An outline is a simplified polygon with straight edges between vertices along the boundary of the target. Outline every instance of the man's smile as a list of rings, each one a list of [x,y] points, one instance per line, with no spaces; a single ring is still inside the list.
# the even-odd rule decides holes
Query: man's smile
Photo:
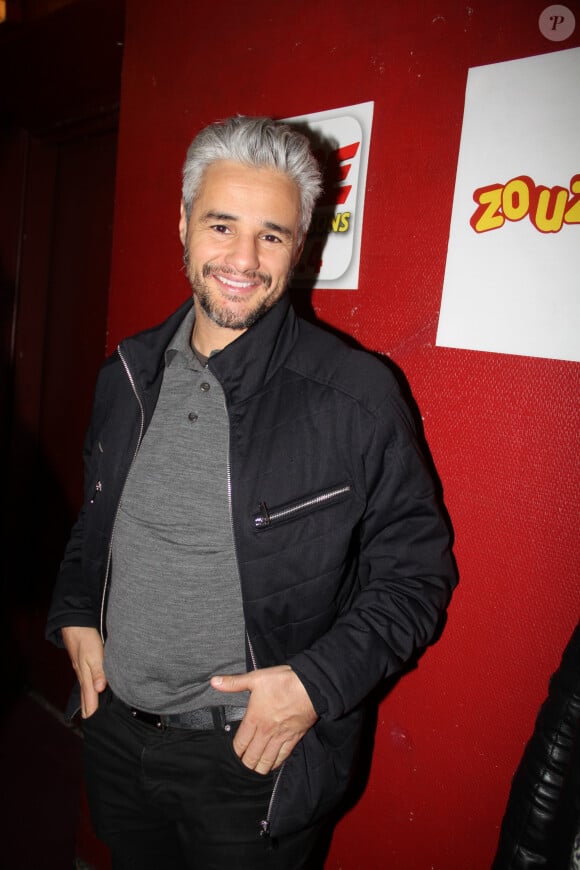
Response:
[[[202,270],[202,274],[204,279],[212,277],[229,291],[242,294],[247,291],[251,291],[263,285],[265,289],[269,289],[272,283],[272,277],[266,273],[255,273],[248,275],[238,276],[226,267],[219,267],[209,264],[205,264]]]

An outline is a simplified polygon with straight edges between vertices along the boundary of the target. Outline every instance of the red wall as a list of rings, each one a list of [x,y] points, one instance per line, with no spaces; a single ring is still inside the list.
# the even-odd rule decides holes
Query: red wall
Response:
[[[434,347],[444,272],[467,68],[580,45],[580,11],[577,0],[566,2],[576,13],[578,32],[564,43],[547,42],[536,25],[544,0],[406,0],[374,0],[279,4],[268,2],[194,4],[187,0],[128,0],[109,325],[109,348],[125,334],[159,320],[187,295],[177,231],[181,162],[190,139],[204,124],[236,112],[287,117],[374,100],[375,109],[368,175],[360,283],[358,291],[317,291],[311,298],[317,317],[351,334],[368,348],[386,353],[404,370],[424,418],[425,433],[442,481],[456,536],[455,550],[461,577],[444,636],[381,704],[371,778],[362,800],[338,827],[327,866],[333,870],[429,870],[483,870],[490,865],[512,775],[561,654],[579,615],[577,514],[578,510],[578,365],[564,362]]]

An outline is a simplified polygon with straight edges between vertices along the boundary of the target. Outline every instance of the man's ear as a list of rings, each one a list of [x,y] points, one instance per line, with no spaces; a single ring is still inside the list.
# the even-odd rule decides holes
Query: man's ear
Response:
[[[183,200],[181,200],[180,209],[179,232],[179,236],[182,243],[185,247],[187,232],[187,218],[185,205]]]

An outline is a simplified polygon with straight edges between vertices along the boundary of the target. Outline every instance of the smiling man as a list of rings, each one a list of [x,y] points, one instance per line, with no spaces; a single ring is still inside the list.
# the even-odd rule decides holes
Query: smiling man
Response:
[[[101,369],[85,450],[85,501],[63,559],[48,620],[48,637],[66,648],[79,681],[75,707],[83,714],[85,784],[95,830],[111,849],[114,870],[161,868],[313,870],[322,867],[324,845],[354,770],[367,698],[380,681],[393,674],[432,639],[455,582],[448,532],[414,433],[411,416],[388,369],[368,354],[351,350],[336,338],[296,317],[286,293],[320,190],[320,172],[304,135],[267,118],[235,117],[202,130],[190,146],[184,168],[179,231],[193,297],[161,325],[123,341]]]
[[[196,313],[193,342],[200,351],[209,354],[212,350],[221,349],[266,313],[285,291],[290,272],[300,255],[302,236],[299,223],[300,206],[299,191],[295,182],[283,172],[265,167],[257,168],[228,161],[220,161],[208,167],[189,217],[183,201],[181,208],[180,233],[188,276],[193,290]]]

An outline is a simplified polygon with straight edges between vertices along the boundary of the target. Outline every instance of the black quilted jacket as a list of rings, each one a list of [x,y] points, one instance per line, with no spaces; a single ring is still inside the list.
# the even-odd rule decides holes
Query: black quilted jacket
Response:
[[[388,368],[369,354],[349,349],[335,337],[296,317],[287,299],[283,299],[260,321],[208,363],[224,388],[230,421],[231,508],[248,640],[248,667],[262,667],[289,662],[304,684],[320,718],[286,762],[278,778],[267,821],[273,835],[300,828],[327,814],[344,795],[354,765],[365,698],[382,679],[397,672],[416,650],[430,643],[455,582],[448,530],[435,500],[432,481],[416,443],[409,411]],[[93,414],[85,445],[85,501],[61,565],[46,632],[58,644],[61,626],[97,626],[105,638],[110,545],[116,511],[130,464],[154,410],[160,386],[165,348],[191,303],[186,304],[164,323],[123,342],[103,366],[98,379]]]

